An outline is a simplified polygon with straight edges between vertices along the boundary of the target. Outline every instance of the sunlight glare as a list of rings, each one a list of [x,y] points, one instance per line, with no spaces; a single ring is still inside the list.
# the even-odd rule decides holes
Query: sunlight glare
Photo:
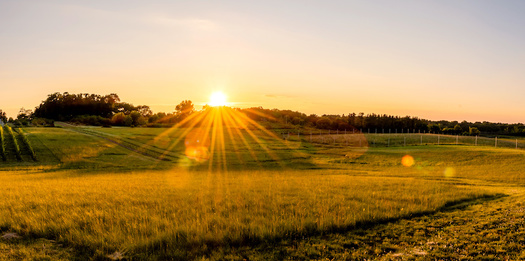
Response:
[[[217,106],[226,106],[227,104],[226,100],[226,96],[223,92],[219,91],[212,93],[212,95],[210,97],[210,106],[216,107]]]

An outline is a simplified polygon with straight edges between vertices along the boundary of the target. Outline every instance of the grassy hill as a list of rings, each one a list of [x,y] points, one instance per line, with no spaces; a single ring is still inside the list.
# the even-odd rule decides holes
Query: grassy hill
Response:
[[[485,204],[489,212],[479,215],[483,222],[492,222],[499,218],[496,205],[515,216],[525,195],[524,150],[457,143],[454,136],[441,137],[445,142],[438,145],[431,141],[438,137],[430,135],[416,136],[378,134],[320,135],[273,133],[260,129],[227,128],[205,131],[187,128],[118,128],[80,127],[63,124],[58,128],[27,128],[13,134],[20,142],[25,134],[36,155],[36,161],[31,158],[29,149],[21,149],[22,160],[17,160],[13,143],[4,131],[7,160],[1,162],[0,180],[3,185],[0,196],[0,236],[13,235],[0,239],[0,259],[56,260],[61,259],[130,260],[252,259],[256,260],[309,259],[335,259],[447,258],[452,259],[481,257],[485,254],[498,258],[518,259],[524,250],[523,245],[508,245],[504,252],[491,252],[482,248],[483,239],[463,252],[447,252],[446,245],[449,241],[433,239],[438,230],[451,228],[445,221],[463,220],[463,227],[477,231],[474,223],[466,219],[464,214]],[[512,223],[486,226],[487,231],[493,229],[499,243],[519,237],[524,231],[522,226],[513,227],[515,232],[506,238],[496,230],[510,228]],[[402,166],[401,161],[407,155],[413,158],[413,165]]]

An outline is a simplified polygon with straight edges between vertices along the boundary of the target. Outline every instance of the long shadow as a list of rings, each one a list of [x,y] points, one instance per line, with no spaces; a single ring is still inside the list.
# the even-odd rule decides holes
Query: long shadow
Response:
[[[340,226],[333,226],[320,230],[313,226],[307,226],[301,231],[288,231],[275,236],[260,237],[251,235],[247,233],[235,239],[223,239],[198,241],[191,241],[187,240],[188,236],[184,232],[180,232],[174,235],[170,235],[135,248],[131,251],[136,254],[139,260],[143,258],[151,258],[152,256],[146,253],[154,253],[155,258],[161,259],[180,260],[188,260],[197,259],[205,256],[209,257],[218,249],[226,249],[233,252],[242,252],[242,249],[251,248],[255,248],[259,251],[271,251],[280,246],[280,243],[287,240],[292,241],[300,241],[312,237],[333,234],[344,234],[356,230],[373,230],[378,226],[403,220],[407,220],[439,213],[462,210],[470,206],[507,197],[505,194],[493,194],[452,201],[433,211],[424,211],[401,216],[401,217],[380,219],[371,221],[358,222],[355,224]]]

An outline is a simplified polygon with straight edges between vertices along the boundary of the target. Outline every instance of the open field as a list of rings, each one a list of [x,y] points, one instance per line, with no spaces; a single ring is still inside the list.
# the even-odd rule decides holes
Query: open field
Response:
[[[180,260],[196,259],[227,260],[333,259],[338,260],[367,259],[437,259],[523,258],[525,252],[523,210],[525,175],[525,152],[519,149],[488,146],[415,144],[411,146],[351,146],[344,143],[310,143],[307,136],[285,140],[263,131],[230,129],[202,143],[202,132],[190,136],[190,129],[116,128],[75,127],[66,125],[62,128],[27,128],[23,130],[36,154],[37,161],[31,160],[28,152],[24,161],[18,161],[7,152],[9,160],[2,162],[0,199],[0,255],[0,259],[55,260],[83,259]],[[207,144],[208,154],[187,149],[198,143]],[[400,159],[409,154],[414,160],[411,166],[403,166]],[[365,134],[366,143],[378,143],[379,137]],[[400,138],[391,135],[391,141],[401,142]],[[195,141],[180,137],[193,136]]]

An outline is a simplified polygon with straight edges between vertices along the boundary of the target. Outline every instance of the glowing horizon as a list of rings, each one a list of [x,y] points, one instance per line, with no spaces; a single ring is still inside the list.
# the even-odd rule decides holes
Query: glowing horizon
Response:
[[[212,93],[210,97],[209,105],[213,107],[222,106],[226,106],[230,104],[227,102],[227,98],[225,94],[221,91],[216,91]]]
[[[228,105],[242,108],[253,107],[299,111],[308,114],[345,114],[357,112],[415,116],[431,120],[483,121],[513,123],[524,121],[525,76],[521,70],[525,65],[525,35],[522,29],[525,24],[524,2],[514,1],[498,3],[488,1],[434,2],[399,1],[302,3],[292,1],[284,3],[275,1],[254,2],[222,1],[218,3],[172,2],[151,1],[146,3],[132,3],[126,7],[116,2],[98,1],[39,2],[22,0],[0,2],[0,95],[3,99],[0,108],[13,118],[21,108],[33,109],[50,94],[56,92],[110,94],[117,93],[123,101],[138,105],[149,105],[154,112],[171,112],[183,100],[190,100],[197,105],[207,105],[210,93],[217,88],[228,94]]]

